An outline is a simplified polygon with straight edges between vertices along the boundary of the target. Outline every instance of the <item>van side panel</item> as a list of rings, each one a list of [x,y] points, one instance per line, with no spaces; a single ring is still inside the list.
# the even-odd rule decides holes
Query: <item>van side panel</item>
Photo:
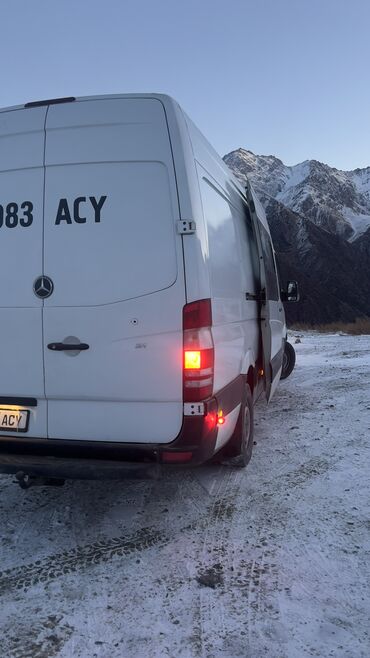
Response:
[[[243,272],[243,278],[240,311],[244,323],[242,332],[244,340],[241,372],[246,372],[250,366],[254,367],[257,361],[261,335],[261,328],[265,329],[265,322],[262,326],[257,303],[250,298],[257,294],[257,299],[263,287],[256,259],[256,252],[259,253],[258,237],[253,229],[249,226],[249,214],[244,199],[246,192],[240,189],[240,184],[235,178],[218,155],[190,119],[184,114],[185,119],[190,138],[196,164],[206,172],[206,179],[217,188],[230,205],[230,213],[238,233],[239,263]],[[271,296],[268,290],[266,303],[263,308],[264,314],[267,310],[269,328],[267,341],[262,341],[264,359],[268,353],[271,357],[268,368],[274,381],[272,394],[279,380],[282,356],[282,337],[285,318],[283,306],[280,299],[276,269],[273,262],[273,257],[262,255],[266,266],[272,262],[271,275],[274,280],[275,293]],[[222,355],[223,370],[221,374],[217,366],[217,356],[219,337],[214,326],[216,363],[215,390],[223,383],[227,383],[231,351]],[[270,232],[264,211],[257,197],[253,196],[255,206],[259,222],[258,232],[267,236],[269,244],[271,244]],[[213,223],[211,206],[207,216],[207,202],[201,182],[201,193],[207,229],[207,242],[209,250]],[[218,304],[215,292],[215,279],[211,283],[212,308],[214,325],[218,323]],[[229,273],[230,278],[236,266],[236,261],[227,268],[224,268],[225,279],[220,272],[219,279],[224,287]],[[227,308],[226,300],[234,301],[235,292],[230,291],[230,295],[226,294],[221,307],[221,313],[225,313]],[[225,324],[237,322],[231,312]],[[212,270],[212,256],[209,252],[209,269]],[[235,343],[234,359],[239,348]],[[265,366],[265,377],[269,374]],[[231,231],[226,233],[230,240]],[[225,245],[227,243],[225,230]],[[206,246],[203,253],[207,253]]]
[[[246,292],[255,293],[256,283],[251,258],[250,246],[247,241],[246,220],[243,205],[237,194],[231,194],[227,199],[226,193],[206,171],[197,165],[204,215],[207,227],[209,254],[208,264],[210,273],[213,325],[212,330],[215,347],[215,368],[214,391],[217,392],[238,377],[245,367],[246,354],[252,354],[253,366],[257,355],[258,345],[258,315],[257,302],[246,300]]]
[[[253,238],[253,231],[247,231],[245,205],[238,187],[238,183],[219,156],[185,113],[181,113],[191,145],[191,154],[187,156],[186,167],[190,177],[196,174],[196,182],[193,193],[196,212],[193,216],[197,225],[196,238],[201,245],[200,250],[203,258],[198,258],[198,275],[207,283],[208,295],[212,299],[213,335],[215,346],[215,367],[214,392],[221,390],[242,373],[246,373],[250,364],[253,368],[258,356],[259,326],[257,302],[246,300],[246,292],[254,293],[257,285],[255,268],[252,263],[251,246],[249,241]],[[194,236],[189,236],[184,239],[184,250],[186,281],[189,302],[196,298],[189,293],[194,291],[193,270],[189,265],[194,257]]]

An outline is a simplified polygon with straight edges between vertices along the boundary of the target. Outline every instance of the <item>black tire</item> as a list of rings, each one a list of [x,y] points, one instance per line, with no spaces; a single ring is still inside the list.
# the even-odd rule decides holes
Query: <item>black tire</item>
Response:
[[[253,446],[254,424],[254,414],[252,394],[248,384],[246,384],[242,403],[237,423],[233,434],[224,448],[216,455],[217,461],[227,465],[242,468],[246,467],[250,460],[252,455]]]
[[[290,343],[286,342],[285,347],[283,358],[283,364],[281,376],[281,379],[286,379],[290,375],[294,368],[296,360],[296,354],[294,348]]]

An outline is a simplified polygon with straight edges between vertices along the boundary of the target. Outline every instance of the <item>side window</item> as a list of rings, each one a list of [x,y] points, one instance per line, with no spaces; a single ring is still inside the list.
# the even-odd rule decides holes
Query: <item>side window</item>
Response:
[[[232,299],[240,299],[243,289],[240,265],[238,261],[238,241],[236,236],[233,215],[233,210],[226,199],[215,187],[204,178],[201,179],[201,193],[204,213],[207,225],[210,260],[209,265],[210,269],[212,290],[214,297]]]
[[[278,282],[274,258],[271,241],[267,231],[261,224],[259,224],[262,248],[266,275],[266,285],[267,289],[266,293],[267,299],[274,300],[279,300]]]

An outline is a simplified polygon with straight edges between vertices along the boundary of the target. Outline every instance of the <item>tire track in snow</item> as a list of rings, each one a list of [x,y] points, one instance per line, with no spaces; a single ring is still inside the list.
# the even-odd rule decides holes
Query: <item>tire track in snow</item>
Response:
[[[202,565],[206,560],[207,556],[216,553],[219,561],[227,549],[223,547],[227,534],[227,529],[230,525],[230,521],[235,511],[234,500],[241,482],[241,471],[219,467],[213,477],[202,483],[202,476],[198,479],[197,470],[189,471],[181,489],[181,496],[188,504],[190,499],[193,507],[202,515],[186,525],[180,530],[179,534],[185,533],[189,538],[189,546],[194,533],[199,541],[199,547],[202,557],[198,559],[198,550],[192,562],[189,578],[199,582],[198,576],[212,579],[214,574],[202,572]],[[189,639],[194,656],[204,656],[213,655],[208,652],[210,637],[209,626],[214,621],[212,607],[206,588],[199,586],[194,592],[191,605],[192,629]],[[200,495],[200,500],[204,500],[204,491],[210,500],[208,506],[200,508],[199,499],[195,494],[196,490]],[[221,632],[223,612],[219,609],[217,614],[218,624],[216,635]],[[164,609],[171,610],[171,600],[165,600]],[[175,581],[169,580],[167,587],[175,586]]]
[[[127,557],[133,553],[147,550],[155,546],[165,546],[175,539],[177,533],[205,531],[198,563],[198,569],[204,568],[208,556],[217,552],[225,566],[220,574],[224,579],[231,559],[229,541],[232,525],[238,523],[242,510],[237,503],[244,508],[245,501],[238,500],[238,494],[243,478],[243,472],[225,470],[215,496],[202,515],[180,529],[174,528],[173,533],[166,533],[153,527],[146,527],[130,535],[126,534],[121,536],[98,541],[61,552],[25,565],[8,569],[0,573],[0,596],[12,590],[26,590],[41,583],[42,584],[95,565],[108,562],[116,557]],[[324,459],[314,458],[279,479],[278,486],[271,481],[269,485],[275,487],[274,493],[267,494],[267,498],[272,500],[276,495],[276,489],[283,489],[288,485],[292,487],[301,486],[305,481],[326,472],[328,465]],[[210,614],[210,602],[204,590],[199,592],[199,598],[196,604],[194,631],[200,645],[206,648],[209,635],[205,627],[207,620],[213,626]],[[264,529],[265,520],[261,518],[257,534],[257,544]],[[255,494],[248,500],[250,506],[256,505],[261,494]],[[244,586],[251,578],[251,570],[244,569]],[[231,586],[235,575],[227,578]],[[269,510],[269,515],[274,512],[274,505]]]
[[[125,557],[135,552],[142,552],[155,546],[162,547],[168,544],[175,538],[173,534],[163,532],[151,527],[141,529],[130,536],[128,533],[121,536],[98,541],[58,553],[25,565],[8,569],[0,573],[0,596],[13,589],[26,590],[40,583],[45,583],[86,568],[109,561],[115,557]],[[204,514],[180,529],[174,528],[174,533],[182,533],[194,530],[206,529],[214,515],[210,516],[210,512],[215,504],[215,500],[206,510]],[[230,508],[227,504],[217,512],[217,518],[230,515]]]
[[[235,511],[234,501],[239,489],[241,478],[241,472],[237,470],[225,470],[222,474],[222,478],[209,510],[209,516],[205,526],[197,564],[198,575],[197,580],[200,585],[208,581],[217,584],[223,584],[224,570],[221,563],[227,552],[227,546],[232,517]],[[217,623],[214,623],[214,611],[210,594],[210,590],[201,586],[194,604],[194,614],[192,640],[198,656],[209,656],[213,642],[216,643],[216,638],[223,634],[223,606],[220,600],[217,612]],[[216,564],[206,566],[211,556],[217,556]]]
[[[145,550],[160,544],[168,543],[169,538],[153,528],[144,528],[135,533],[131,537],[126,535],[119,537],[99,541],[56,554],[23,566],[12,568],[0,573],[0,595],[12,589],[27,589],[40,583],[45,583],[87,567],[109,561],[115,556],[124,557],[134,552]]]
[[[220,486],[218,494],[210,509],[210,517],[202,543],[195,558],[203,583],[209,580],[209,586],[201,587],[193,605],[195,614],[193,633],[199,656],[212,656],[216,648],[221,653],[230,649],[230,641],[235,656],[244,656],[253,644],[253,637],[258,619],[268,617],[272,629],[279,617],[279,608],[275,595],[280,586],[277,568],[275,563],[276,547],[270,535],[270,518],[279,519],[279,533],[284,533],[287,521],[284,504],[284,493],[301,488],[312,479],[322,475],[329,469],[328,460],[315,456],[288,472],[261,483],[260,488],[246,500],[240,493],[245,471],[229,471]],[[257,515],[251,519],[253,540],[248,546],[248,551],[256,554],[249,561],[232,541],[232,530],[238,528],[245,534],[246,501],[251,511],[257,510]],[[237,638],[225,632],[221,620],[224,604],[223,597],[219,597],[217,605],[218,614],[215,615],[214,595],[215,587],[222,594],[227,593],[230,598],[230,603],[227,608],[234,618],[235,627],[243,626],[242,646],[238,645]],[[244,617],[240,615],[240,592],[243,592]],[[221,493],[226,490],[228,495]]]

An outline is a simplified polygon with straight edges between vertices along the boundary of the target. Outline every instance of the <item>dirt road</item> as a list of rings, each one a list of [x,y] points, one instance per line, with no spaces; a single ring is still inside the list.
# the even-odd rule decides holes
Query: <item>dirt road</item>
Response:
[[[69,482],[62,488],[34,488],[25,493],[6,476],[0,476],[1,573],[0,578],[0,658],[181,658],[299,658],[307,656],[360,658],[370,655],[369,626],[369,539],[370,337],[326,336],[305,333],[297,346],[297,366],[291,378],[281,383],[272,405],[259,404],[256,409],[256,444],[250,465],[245,471],[213,466],[168,473],[160,481],[112,483]]]

